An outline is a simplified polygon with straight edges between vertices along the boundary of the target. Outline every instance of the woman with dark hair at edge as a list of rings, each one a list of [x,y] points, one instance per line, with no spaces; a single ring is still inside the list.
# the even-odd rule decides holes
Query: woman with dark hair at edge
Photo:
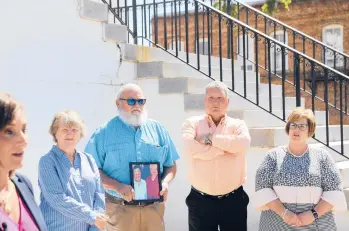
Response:
[[[27,230],[34,231],[46,231],[47,229],[43,218],[34,198],[32,185],[28,178],[15,172],[15,170],[21,168],[23,165],[23,159],[24,151],[27,145],[26,124],[22,105],[11,97],[9,94],[4,93],[0,93],[0,230],[12,231],[15,230],[23,231]]]

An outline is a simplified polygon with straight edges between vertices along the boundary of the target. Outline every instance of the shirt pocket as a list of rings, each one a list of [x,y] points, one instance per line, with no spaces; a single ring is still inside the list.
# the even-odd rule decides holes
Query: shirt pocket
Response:
[[[167,145],[161,146],[156,144],[148,143],[142,143],[142,151],[143,149],[142,157],[142,161],[149,162],[160,162],[161,166],[165,162],[167,153],[168,147]]]
[[[108,145],[106,148],[106,155],[104,163],[103,169],[106,169],[110,174],[115,171],[120,171],[123,169],[128,169],[128,163],[126,150],[126,145],[124,144],[111,144],[113,145]]]

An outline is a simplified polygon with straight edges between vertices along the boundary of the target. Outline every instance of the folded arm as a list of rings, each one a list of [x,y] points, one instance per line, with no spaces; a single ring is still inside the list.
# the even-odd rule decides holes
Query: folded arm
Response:
[[[183,123],[181,131],[182,135],[182,139],[184,143],[184,150],[187,155],[195,159],[207,160],[211,160],[217,157],[217,156],[224,155],[224,151],[221,149],[210,145],[206,145],[199,143],[196,139],[195,141],[196,135],[195,126],[192,122],[187,120]]]
[[[212,146],[223,150],[230,153],[241,153],[246,152],[250,145],[251,138],[247,127],[245,123],[246,122],[240,121],[238,127],[237,125],[236,132],[233,134],[214,134],[212,137]]]

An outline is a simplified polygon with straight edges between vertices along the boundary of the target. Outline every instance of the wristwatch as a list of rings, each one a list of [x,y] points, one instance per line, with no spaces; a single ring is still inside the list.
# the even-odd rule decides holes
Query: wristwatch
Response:
[[[314,217],[315,221],[317,220],[319,216],[318,217],[318,213],[315,211],[314,207],[312,210],[311,208],[311,211]]]
[[[209,136],[212,134],[210,133],[206,135],[205,140],[205,144],[207,145],[211,145],[212,143],[212,142],[209,138]]]

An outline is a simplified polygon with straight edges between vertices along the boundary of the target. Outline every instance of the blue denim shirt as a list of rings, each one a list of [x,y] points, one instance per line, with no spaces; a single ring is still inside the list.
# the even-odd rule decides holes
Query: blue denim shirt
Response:
[[[166,129],[161,124],[156,121],[149,119],[137,129],[134,127],[123,122],[119,117],[115,117],[110,121],[97,129],[90,139],[86,147],[85,151],[90,154],[95,158],[98,168],[102,170],[108,176],[124,184],[130,185],[130,175],[129,162],[160,162],[160,173],[163,173],[164,166],[169,167],[173,166],[175,161],[179,159],[179,155]],[[115,190],[105,190],[110,194],[116,197],[122,198]]]
[[[41,189],[41,201],[40,208],[46,223],[49,231],[64,231],[71,230],[78,231],[99,230],[93,225],[95,220],[97,213],[104,213],[105,207],[104,192],[100,178],[99,171],[93,157],[91,155],[81,152],[77,152],[74,159],[74,164],[72,165],[67,155],[61,150],[57,146],[53,146],[49,153],[41,158],[39,164],[39,185]]]

